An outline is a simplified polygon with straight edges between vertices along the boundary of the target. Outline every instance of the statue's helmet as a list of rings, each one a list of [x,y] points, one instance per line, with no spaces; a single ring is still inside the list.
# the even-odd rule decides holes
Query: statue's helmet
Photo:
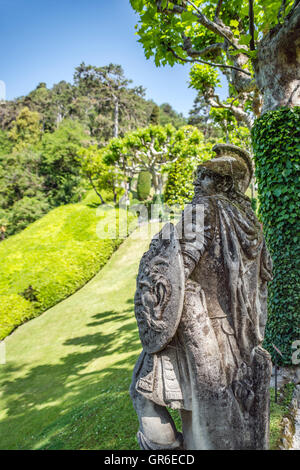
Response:
[[[217,155],[214,159],[209,160],[198,166],[197,173],[205,168],[221,176],[231,176],[235,187],[240,192],[244,193],[250,184],[253,173],[253,168],[251,159],[249,153],[245,150],[237,146],[230,144],[216,144],[212,149]]]

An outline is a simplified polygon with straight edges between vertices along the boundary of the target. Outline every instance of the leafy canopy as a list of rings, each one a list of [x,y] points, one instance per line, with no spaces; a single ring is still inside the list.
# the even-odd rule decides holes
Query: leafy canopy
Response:
[[[219,2],[218,0],[196,0],[192,2],[187,0],[158,0],[130,0],[132,7],[140,15],[140,21],[137,30],[147,58],[154,56],[156,66],[168,64],[172,66],[177,62],[182,63],[170,50],[171,48],[184,59],[188,58],[187,52],[181,47],[183,34],[191,39],[193,48],[199,50],[218,42],[221,36],[210,22],[214,20]],[[238,39],[239,46],[249,46],[251,39],[249,31],[249,0],[225,0],[219,15],[223,23],[232,31],[233,36]],[[259,39],[278,23],[278,14],[282,5],[282,0],[253,0],[254,13],[255,41]],[[285,15],[289,12],[294,4],[294,0],[286,0]],[[199,17],[204,17],[204,24],[199,23]],[[222,60],[222,53],[218,58]],[[248,51],[249,57],[252,54]]]

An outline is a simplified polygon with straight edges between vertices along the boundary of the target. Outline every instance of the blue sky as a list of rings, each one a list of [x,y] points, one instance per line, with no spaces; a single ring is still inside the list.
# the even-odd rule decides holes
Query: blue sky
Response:
[[[146,96],[159,104],[167,101],[178,111],[187,116],[197,92],[188,88],[188,66],[161,67],[156,68],[152,59],[146,61],[142,46],[137,40],[134,29],[137,19],[127,0],[0,0],[0,30],[1,52],[0,80],[6,83],[6,98],[11,99],[28,93],[40,82],[46,82],[49,87],[61,80],[72,81],[74,68],[82,62],[93,65],[102,66],[111,63],[122,64],[126,77],[132,79],[135,85],[141,85],[147,90]]]

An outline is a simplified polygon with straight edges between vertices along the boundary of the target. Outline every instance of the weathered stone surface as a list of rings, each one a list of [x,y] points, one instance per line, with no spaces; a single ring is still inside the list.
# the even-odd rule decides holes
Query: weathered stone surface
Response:
[[[135,298],[135,313],[139,329],[140,337],[144,350],[149,353],[156,353],[163,349],[172,339],[176,332],[179,323],[183,305],[184,293],[184,270],[179,241],[176,235],[173,224],[166,224],[161,232],[154,237],[150,245],[149,251],[144,254],[140,263],[140,267],[137,279],[137,288]]]
[[[166,242],[161,235],[154,239],[149,250],[142,258],[137,282],[136,303],[136,316],[144,349],[135,367],[130,394],[140,422],[139,443],[143,449],[268,449],[269,417],[269,385],[271,373],[270,355],[261,347],[266,321],[267,282],[271,279],[271,261],[266,248],[260,225],[251,208],[250,200],[242,194],[249,183],[252,170],[251,161],[245,152],[230,145],[215,146],[217,157],[199,167],[193,202],[185,208],[180,222],[172,230],[168,224],[166,230],[171,232],[170,242]],[[179,434],[166,407],[180,409],[184,436]]]

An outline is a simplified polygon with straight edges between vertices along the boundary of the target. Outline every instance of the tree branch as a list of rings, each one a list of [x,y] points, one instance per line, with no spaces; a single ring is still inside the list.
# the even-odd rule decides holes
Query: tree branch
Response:
[[[168,50],[174,55],[174,57],[184,62],[193,63],[200,63],[208,65],[213,67],[217,67],[231,69],[236,70],[245,74],[246,75],[250,76],[252,75],[248,72],[244,70],[234,66],[223,64],[213,63],[209,62],[199,59],[189,59],[180,57],[172,48],[171,46],[168,46]]]
[[[200,23],[208,29],[217,34],[223,37],[235,48],[236,48],[235,44],[230,40],[233,38],[233,33],[230,28],[222,24],[219,24],[208,19],[200,10],[191,0],[186,0],[187,3],[193,7],[196,12],[196,15],[199,19]]]
[[[291,12],[297,7],[300,2],[300,0],[295,0],[294,4],[291,10]]]
[[[224,43],[216,43],[208,46],[200,50],[193,49],[191,39],[188,37],[183,33],[182,35],[183,41],[183,48],[187,54],[191,57],[195,57],[204,56],[210,53],[216,52],[220,51],[223,47]]]
[[[215,13],[215,20],[219,18],[219,16],[221,9],[223,1],[224,0],[218,0],[218,2]]]
[[[254,13],[253,4],[253,0],[249,0],[249,32],[251,37],[250,44],[250,51],[254,51],[255,49],[254,29]]]
[[[198,19],[201,24],[211,31],[220,36],[224,38],[232,47],[237,48],[235,44],[231,40],[233,37],[233,33],[230,28],[224,25],[221,21],[215,22],[209,20],[191,0],[185,0],[187,4],[191,5],[195,11],[194,15]],[[180,14],[189,11],[185,7],[178,5],[173,5],[172,9],[168,8],[162,9],[160,0],[156,0],[157,9],[160,13],[173,14]]]
[[[284,14],[284,13],[286,6],[286,0],[282,0],[281,6],[280,6],[277,17],[278,21],[279,24],[282,17]]]
[[[97,194],[101,201],[101,204],[105,204],[105,202],[102,197],[102,196],[97,190],[90,173],[87,173],[87,175],[91,185],[95,192]]]
[[[213,107],[217,108],[221,108],[231,110],[234,115],[238,121],[243,121],[250,130],[251,128],[253,123],[251,118],[243,109],[238,107],[231,104],[227,104],[220,102],[219,96],[215,95],[211,95],[206,97],[207,102]]]

